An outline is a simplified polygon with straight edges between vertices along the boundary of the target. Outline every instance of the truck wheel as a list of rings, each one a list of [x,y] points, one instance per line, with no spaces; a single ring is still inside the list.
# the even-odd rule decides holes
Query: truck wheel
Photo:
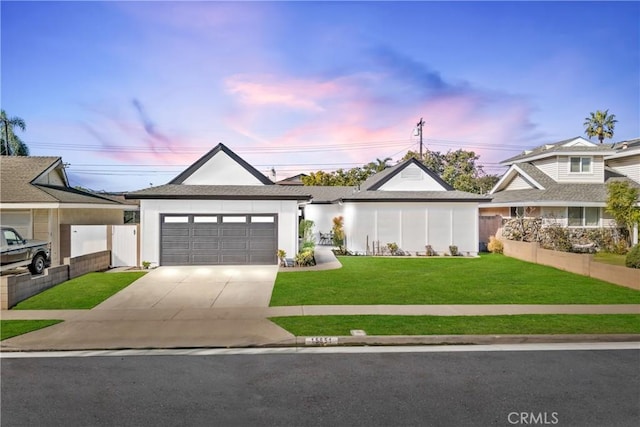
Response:
[[[44,271],[45,267],[45,259],[43,255],[41,254],[37,254],[32,261],[31,265],[29,267],[30,272],[33,274],[40,274]]]

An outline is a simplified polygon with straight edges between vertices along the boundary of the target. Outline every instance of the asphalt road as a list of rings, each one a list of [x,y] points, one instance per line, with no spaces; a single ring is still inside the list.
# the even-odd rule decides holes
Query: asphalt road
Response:
[[[81,357],[1,359],[1,426],[291,426],[323,425],[334,426],[398,426],[419,425],[448,426],[521,425],[598,426],[638,426],[640,422],[640,350],[599,350],[595,351],[528,351],[356,354],[262,354],[258,355]]]

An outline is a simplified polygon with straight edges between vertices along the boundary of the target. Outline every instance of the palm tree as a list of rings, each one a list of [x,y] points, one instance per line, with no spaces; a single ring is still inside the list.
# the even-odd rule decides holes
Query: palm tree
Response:
[[[608,109],[604,111],[597,110],[595,113],[591,112],[589,117],[586,117],[584,122],[585,132],[589,138],[597,136],[602,145],[604,138],[612,138],[614,133],[614,128],[617,121],[614,114],[608,115]]]
[[[389,166],[388,162],[392,160],[392,159],[388,157],[383,159],[376,158],[376,162],[371,162],[364,166],[365,169],[373,174],[374,173],[380,172],[387,168]]]
[[[0,138],[1,142],[0,147],[0,155],[29,156],[29,150],[27,146],[14,132],[14,127],[18,127],[23,131],[25,131],[26,127],[25,121],[19,117],[13,117],[9,118],[4,110],[0,110],[0,123],[1,121]]]

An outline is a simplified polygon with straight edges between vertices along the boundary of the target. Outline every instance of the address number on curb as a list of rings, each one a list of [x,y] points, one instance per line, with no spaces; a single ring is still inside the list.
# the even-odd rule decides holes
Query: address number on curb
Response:
[[[307,337],[305,340],[305,345],[337,345],[338,343],[338,338],[336,337]]]

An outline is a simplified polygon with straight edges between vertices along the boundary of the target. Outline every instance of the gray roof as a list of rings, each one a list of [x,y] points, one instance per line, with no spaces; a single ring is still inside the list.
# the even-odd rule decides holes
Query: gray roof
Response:
[[[556,183],[550,176],[545,173],[535,166],[529,163],[518,163],[517,166],[519,168],[537,182],[545,188],[547,188],[552,185]]]
[[[125,198],[130,199],[215,199],[238,200],[310,200],[311,196],[310,192],[304,190],[309,187],[266,185],[197,185],[173,184],[167,184],[160,186],[153,187],[125,194]]]
[[[590,147],[581,146],[577,147],[563,147],[563,145],[576,139],[580,136],[568,139],[549,144],[545,144],[526,151],[520,154],[499,162],[502,164],[507,164],[518,163],[527,159],[553,153],[556,154],[569,154],[576,151],[585,152],[592,152],[596,153],[600,152],[603,154],[612,153],[614,149],[612,144],[601,144]]]
[[[87,192],[64,186],[34,184],[33,182],[50,168],[61,166],[61,157],[9,156],[1,156],[0,161],[0,202],[5,203],[72,203],[95,204],[121,204],[110,198]]]
[[[613,144],[613,148],[617,150],[621,150],[626,149],[622,147],[626,146],[628,150],[628,148],[636,147],[640,147],[640,138],[635,138],[637,139],[633,139],[624,141],[617,142]]]
[[[331,203],[339,200],[357,191],[357,187],[345,186],[305,186],[300,188],[313,196],[313,203]]]
[[[460,202],[477,202],[490,201],[491,197],[477,194],[454,190],[442,191],[368,191],[357,191],[345,196],[340,199],[344,201],[365,201],[370,202],[387,201],[400,202],[404,201],[409,202],[426,202],[437,201]]]
[[[502,191],[494,193],[492,203],[523,203],[528,202],[538,204],[546,202],[574,202],[597,203],[605,203],[608,196],[606,183],[597,183],[593,184],[583,183],[553,183],[552,185],[546,186],[544,190],[530,189]],[[619,181],[624,181],[629,183],[633,187],[640,188],[640,184],[627,178],[611,177],[606,182]]]

